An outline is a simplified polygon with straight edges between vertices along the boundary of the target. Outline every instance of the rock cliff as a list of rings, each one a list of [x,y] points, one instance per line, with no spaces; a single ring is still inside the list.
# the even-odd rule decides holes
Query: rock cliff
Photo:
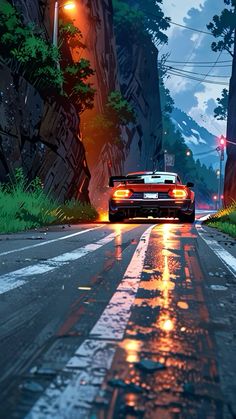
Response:
[[[82,132],[91,117],[96,113],[103,112],[109,92],[120,89],[125,98],[129,101],[136,113],[137,122],[126,127],[122,132],[123,148],[114,144],[107,143],[101,147],[94,143],[94,154],[87,157],[92,176],[90,187],[90,196],[94,204],[98,207],[105,209],[107,200],[107,185],[109,176],[125,173],[133,170],[152,169],[156,167],[161,147],[162,128],[157,63],[158,52],[150,42],[149,48],[138,44],[128,47],[125,39],[119,44],[115,38],[114,34],[112,0],[93,1],[87,0],[81,0],[80,5],[78,24],[84,36],[86,48],[85,52],[96,72],[93,82],[97,91],[94,111],[85,113],[82,117],[81,126]]]
[[[159,87],[158,71],[157,67],[158,51],[151,42],[147,49],[145,45],[135,44],[131,46],[123,39],[117,46],[119,69],[119,74],[121,91],[124,96],[132,106],[135,111],[137,120],[137,124],[131,124],[124,130],[124,138],[126,143],[125,150],[125,159],[124,166],[126,172],[140,170],[152,170],[158,167],[158,162],[162,144],[162,119],[160,102]]]
[[[80,131],[80,123],[78,115],[73,105],[65,99],[59,98],[55,100],[42,98],[34,87],[23,78],[12,74],[3,61],[0,66],[0,181],[6,180],[6,175],[16,168],[22,166],[29,180],[33,179],[36,175],[40,177],[46,190],[60,201],[73,198],[89,202],[88,189],[89,181],[91,176],[87,166],[84,147],[79,135]],[[24,23],[34,22],[36,26],[41,28],[43,36],[47,39],[51,39],[50,9],[52,13],[53,2],[33,0],[13,0],[13,4],[21,15]]]
[[[84,147],[78,135],[79,129],[79,119],[73,106],[65,100],[50,103],[42,99],[36,90],[25,80],[12,75],[9,70],[4,64],[0,62],[0,181],[5,181],[10,173],[17,167],[22,167],[29,180],[39,175],[44,185],[45,190],[61,201],[75,197],[83,201],[88,201],[88,187],[90,174],[86,164]]]

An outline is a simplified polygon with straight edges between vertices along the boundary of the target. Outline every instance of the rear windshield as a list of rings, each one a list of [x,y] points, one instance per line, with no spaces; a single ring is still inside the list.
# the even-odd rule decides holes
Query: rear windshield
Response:
[[[127,176],[128,182],[129,183],[135,184],[135,183],[154,184],[175,184],[176,182],[176,176],[172,175],[159,175],[155,174],[157,175],[131,175]]]

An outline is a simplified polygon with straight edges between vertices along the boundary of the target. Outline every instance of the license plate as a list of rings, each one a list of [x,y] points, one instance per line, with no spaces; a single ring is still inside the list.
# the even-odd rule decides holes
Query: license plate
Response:
[[[158,193],[144,193],[144,199],[158,199]]]

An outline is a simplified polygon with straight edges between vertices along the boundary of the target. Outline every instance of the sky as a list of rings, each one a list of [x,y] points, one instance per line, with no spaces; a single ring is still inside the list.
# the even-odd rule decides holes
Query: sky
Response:
[[[168,36],[169,40],[167,45],[159,47],[159,59],[164,54],[169,54],[168,61],[178,61],[186,64],[168,62],[167,65],[183,70],[191,77],[194,77],[204,81],[193,80],[183,77],[172,75],[166,80],[166,87],[168,87],[175,102],[175,106],[184,111],[200,124],[206,128],[215,135],[225,135],[226,131],[226,123],[223,121],[217,121],[214,117],[214,109],[217,105],[216,98],[221,96],[222,88],[228,88],[229,79],[231,72],[231,57],[227,52],[218,53],[211,51],[211,44],[216,39],[211,35],[201,33],[190,30],[172,24],[166,33]],[[209,32],[206,26],[212,19],[215,14],[219,14],[225,6],[223,0],[163,0],[162,11],[174,22],[196,29]],[[205,64],[202,68],[194,62],[212,62]],[[198,73],[194,75],[187,72],[188,71]],[[213,83],[207,83],[206,80],[213,81]],[[221,61],[230,61],[222,64]]]

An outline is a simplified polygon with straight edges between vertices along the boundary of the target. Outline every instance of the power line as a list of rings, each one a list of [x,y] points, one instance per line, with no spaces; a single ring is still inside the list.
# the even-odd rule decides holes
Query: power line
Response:
[[[175,66],[178,66],[182,68],[183,67],[187,67],[185,66],[189,67],[204,68],[208,68],[212,66],[212,64],[210,65],[197,65],[193,64],[190,62],[186,62],[186,65],[185,63],[181,64],[175,64]],[[215,68],[232,68],[232,64],[230,65],[216,65]],[[168,61],[165,62],[168,63]]]
[[[228,83],[226,83],[218,81],[210,80],[206,80],[205,78],[201,79],[185,74],[181,74],[177,72],[169,70],[167,70],[167,74],[168,73],[172,75],[187,78],[191,80],[195,80],[197,81],[206,83],[211,84],[226,86],[228,86]]]
[[[193,62],[191,63],[193,64],[212,64],[216,61],[195,61]],[[175,63],[185,64],[184,63],[184,61],[167,60],[166,60],[166,62]],[[218,63],[224,63],[231,62],[232,64],[232,60],[220,60],[222,61],[218,61]]]
[[[201,30],[177,23],[165,18],[161,18],[158,23],[160,23],[160,21],[164,20],[168,23],[176,26],[181,27],[185,29],[192,30],[192,31],[201,33],[206,34],[211,36],[215,36],[210,32]],[[142,9],[140,9],[141,11],[150,16],[152,16],[158,18],[160,17],[155,14],[150,12],[148,12]]]
[[[211,32],[209,32],[201,30],[187,26],[171,21],[169,23],[183,28],[185,29],[192,30],[192,31],[201,33],[209,35],[214,36]]]
[[[195,85],[195,88],[201,83],[205,81],[206,79],[210,74],[210,73],[214,68],[218,62],[221,56],[222,52],[222,50],[221,50],[216,60],[206,75],[205,75],[203,80]],[[217,82],[218,84],[220,83],[218,82]]]
[[[201,73],[190,71],[185,70],[176,68],[176,67],[161,65],[164,67],[168,69],[173,70],[180,72],[188,73],[189,74],[193,74],[201,76],[208,76],[208,74]],[[230,78],[230,75],[222,76],[224,75],[212,75],[209,77],[224,78]]]

